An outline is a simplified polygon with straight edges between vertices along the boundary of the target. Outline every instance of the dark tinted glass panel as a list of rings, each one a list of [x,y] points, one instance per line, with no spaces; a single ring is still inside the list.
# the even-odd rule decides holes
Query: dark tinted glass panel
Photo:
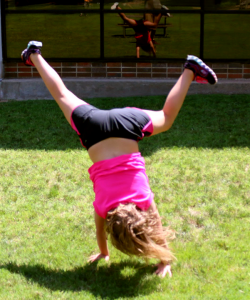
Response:
[[[57,0],[53,1],[37,0],[5,0],[5,6],[6,10],[14,10],[18,11],[27,10],[59,10],[57,9],[63,10],[76,9],[83,12],[88,10],[89,9],[99,9],[100,7],[100,1],[94,0]]]
[[[250,39],[250,15],[236,15],[232,14],[228,15],[223,14],[221,15],[209,15],[205,15],[204,52],[204,58],[219,59],[249,59]]]
[[[223,10],[237,10],[235,11],[242,10],[250,10],[250,0],[206,0],[205,2],[204,0],[205,9],[210,10],[208,9]]]
[[[43,52],[44,57],[49,58],[96,58],[100,57],[100,18],[99,14],[89,14],[80,16],[80,14],[7,14],[6,19],[7,47],[7,58],[16,58],[20,57],[21,50],[25,48],[29,40],[39,40],[44,43]]]
[[[187,54],[199,55],[200,37],[200,16],[197,14],[174,14],[170,18],[162,17],[159,24],[161,25],[156,29],[155,38],[156,58],[185,58]],[[132,58],[136,58],[136,43],[135,32],[132,26],[128,27],[122,25],[125,24],[118,14],[105,14],[105,38],[104,42],[105,52],[105,57],[125,58],[127,59]],[[139,20],[143,18],[143,13],[126,13],[126,16],[134,20]],[[154,58],[147,52],[142,50],[141,47],[140,53],[143,58]]]
[[[178,10],[183,9],[189,9],[187,10],[196,9],[200,9],[200,0],[177,0],[179,1],[173,0],[162,0],[161,3],[162,5],[166,5],[169,9],[173,10],[178,9]]]
[[[145,7],[144,2],[142,1],[135,1],[131,0],[133,1],[118,1],[116,2],[119,2],[119,6],[123,9],[144,9]],[[111,7],[111,6],[117,1],[108,0],[104,0],[104,9],[110,9]]]
[[[117,1],[119,2],[119,6],[123,9],[151,9],[149,10],[156,9],[161,9],[162,5],[166,6],[170,9],[173,10],[179,9],[177,10],[184,9],[195,9],[200,8],[200,0],[178,0],[180,1],[172,0],[150,0],[138,1],[132,0],[134,1]],[[106,9],[110,9],[110,8],[114,3],[114,1],[106,0],[104,0],[104,8]]]

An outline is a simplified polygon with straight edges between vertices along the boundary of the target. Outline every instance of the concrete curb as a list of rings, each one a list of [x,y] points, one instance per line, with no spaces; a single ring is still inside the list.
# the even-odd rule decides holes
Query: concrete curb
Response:
[[[64,78],[63,80],[68,89],[80,98],[84,99],[88,98],[103,97],[115,97],[138,96],[161,95],[167,95],[175,83],[177,79],[142,79],[138,78],[134,79],[117,79],[119,78],[105,79],[100,78],[92,79],[93,78],[84,79]],[[39,79],[4,79],[0,84],[0,100],[27,100],[52,99],[52,98],[40,77]],[[188,94],[250,94],[250,80],[246,79],[236,80],[220,80],[215,86],[193,83],[190,88]]]

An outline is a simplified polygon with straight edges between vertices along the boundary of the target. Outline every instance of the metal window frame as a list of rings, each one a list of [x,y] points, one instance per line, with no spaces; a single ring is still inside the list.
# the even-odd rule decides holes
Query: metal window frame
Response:
[[[105,58],[104,51],[104,18],[105,14],[116,13],[118,11],[112,10],[104,9],[104,1],[102,0],[100,2],[100,9],[88,9],[88,13],[93,14],[100,13],[100,58],[86,58],[82,57],[78,58],[51,58],[47,59],[48,61],[59,62],[150,62],[154,63],[167,62],[183,62],[185,59],[175,58],[148,58],[150,59],[142,58],[139,59],[135,58]],[[18,11],[5,9],[5,0],[1,0],[1,20],[2,42],[2,50],[3,62],[18,62],[21,60],[18,58],[8,58],[7,55],[6,26],[6,14],[34,14],[43,13],[48,14],[53,13],[66,14],[79,13],[80,9],[62,10],[58,9],[48,10],[24,10]],[[169,10],[169,13],[188,14],[200,14],[200,48],[199,55],[202,60],[204,57],[204,45],[205,15],[212,14],[232,14],[243,15],[250,14],[250,10],[239,11],[231,10],[207,10],[205,7],[204,0],[200,0],[200,9],[192,10],[191,9],[185,10]],[[211,62],[229,62],[250,63],[250,56],[249,59],[212,59],[206,58],[206,61]],[[120,12],[129,13],[152,13],[161,12],[161,10],[129,9],[124,9]]]

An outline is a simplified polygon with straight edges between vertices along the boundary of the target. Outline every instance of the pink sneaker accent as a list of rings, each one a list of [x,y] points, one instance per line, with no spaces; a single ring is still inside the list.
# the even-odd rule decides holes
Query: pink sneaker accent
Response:
[[[204,84],[209,83],[212,85],[216,84],[218,80],[216,75],[213,70],[206,65],[202,60],[197,57],[192,55],[188,55],[187,58],[187,60],[184,65],[184,68],[192,70],[194,73],[194,79],[199,83],[200,83]]]

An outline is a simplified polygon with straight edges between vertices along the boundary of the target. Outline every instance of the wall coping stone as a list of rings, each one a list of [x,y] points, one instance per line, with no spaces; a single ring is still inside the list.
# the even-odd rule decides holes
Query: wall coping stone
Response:
[[[63,80],[68,89],[70,90],[81,99],[104,97],[123,97],[134,96],[167,95],[177,80],[178,79],[169,79],[135,78],[63,78]],[[41,78],[21,79],[3,79],[0,85],[0,100],[32,100],[52,99],[52,98]],[[250,79],[220,79],[217,84],[212,86],[208,84],[206,85],[193,82],[189,90],[188,94],[250,94]]]

